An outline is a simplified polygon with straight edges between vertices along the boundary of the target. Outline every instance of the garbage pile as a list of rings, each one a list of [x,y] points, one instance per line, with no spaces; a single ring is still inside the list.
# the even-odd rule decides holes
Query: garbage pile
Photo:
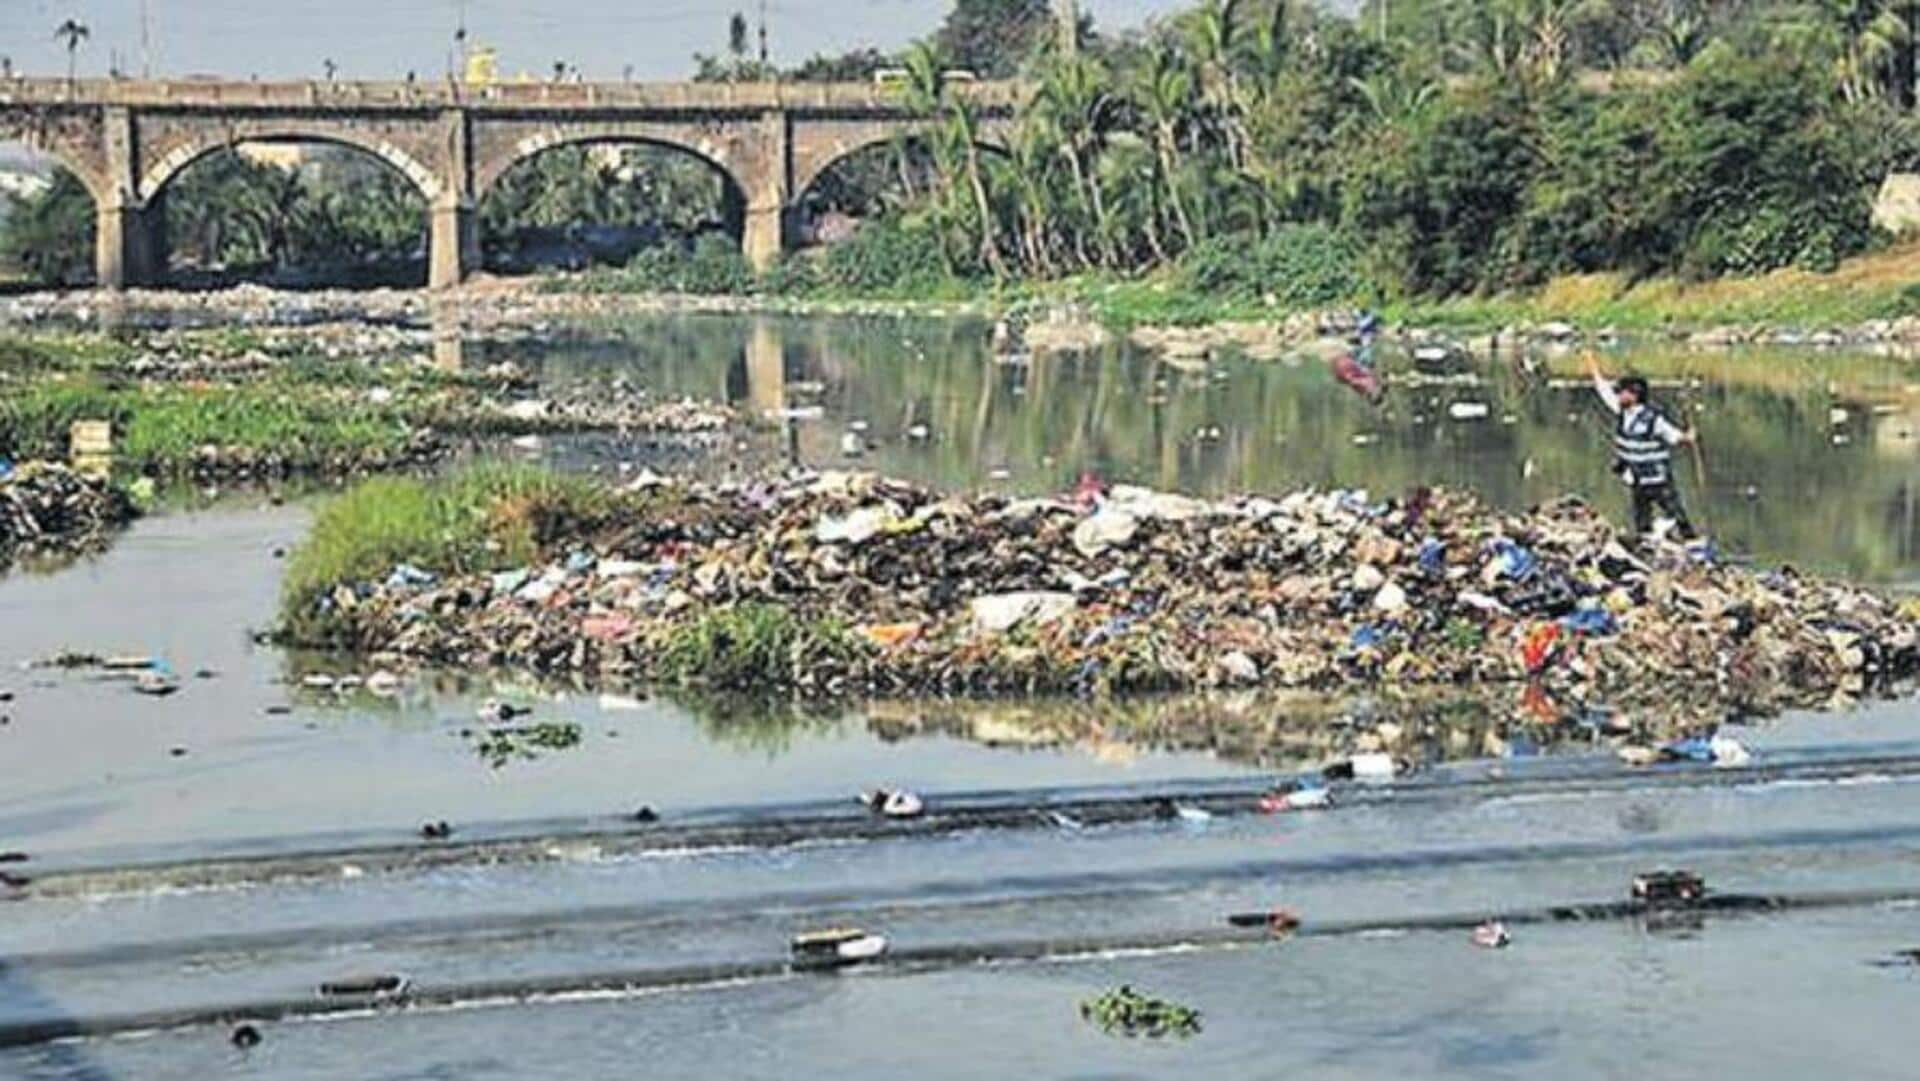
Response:
[[[729,406],[689,397],[654,399],[646,389],[629,386],[621,379],[608,386],[572,386],[543,397],[521,397],[508,400],[486,397],[471,406],[472,416],[453,419],[451,426],[466,428],[495,427],[518,434],[563,433],[595,431],[617,431],[668,436],[698,436],[725,432],[736,424],[737,413]]]
[[[1390,501],[1347,490],[1209,500],[1122,486],[1059,498],[948,495],[870,475],[827,473],[749,484],[672,486],[649,476],[611,530],[561,537],[544,564],[445,579],[414,573],[349,583],[290,602],[333,643],[430,663],[508,667],[616,682],[674,680],[724,688],[781,689],[802,695],[1103,692],[1222,688],[1511,687],[1554,716],[1605,730],[1615,710],[1643,706],[1705,722],[1814,704],[1884,686],[1920,667],[1920,610],[1854,587],[1783,570],[1753,571],[1673,546],[1638,552],[1588,506],[1568,498],[1519,515],[1494,512],[1463,492],[1423,489]]]
[[[104,545],[109,533],[134,518],[136,511],[126,494],[103,479],[89,478],[57,463],[29,462],[14,466],[0,464],[0,567],[21,560],[80,553]]]

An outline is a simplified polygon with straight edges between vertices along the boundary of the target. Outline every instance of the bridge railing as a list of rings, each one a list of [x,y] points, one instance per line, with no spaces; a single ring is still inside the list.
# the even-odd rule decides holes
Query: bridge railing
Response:
[[[11,78],[0,80],[0,105],[117,105],[140,107],[285,108],[502,108],[716,110],[767,109],[874,110],[898,111],[904,105],[901,92],[867,83],[703,82],[653,83],[597,82],[505,82],[483,85],[452,82],[338,81],[264,81]],[[956,86],[954,91],[980,106],[1012,106],[1026,97],[1023,85],[1010,82],[981,82]]]

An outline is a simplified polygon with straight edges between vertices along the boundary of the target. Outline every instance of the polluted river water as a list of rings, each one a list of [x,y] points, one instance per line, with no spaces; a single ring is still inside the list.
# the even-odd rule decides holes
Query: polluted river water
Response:
[[[160,1036],[37,1045],[0,1053],[0,1077],[598,1076],[644,1060],[653,1076],[689,1076],[725,1056],[728,1076],[850,1075],[1255,1076],[1308,1067],[1337,1075],[1612,1076],[1636,1062],[1777,1076],[1848,1046],[1849,1076],[1908,1076],[1868,1048],[1894,1046],[1914,976],[1868,963],[1914,944],[1916,709],[1904,701],[1788,718],[1742,734],[1771,773],[1626,777],[1600,756],[1459,763],[1428,775],[1429,799],[1354,799],[1329,815],[1075,827],[1071,814],[1008,829],[672,856],[604,843],[640,805],[675,816],[836,816],[859,789],[887,783],[993,807],[1171,796],[1231,807],[1286,759],[1254,749],[1130,741],[1124,715],[1178,703],[850,704],[828,710],[505,686],[478,672],[421,678],[386,699],[303,688],[302,674],[360,670],[339,658],[288,656],[251,638],[274,617],[282,549],[299,542],[316,496],[273,505],[253,490],[143,519],[100,557],[0,582],[0,657],[21,662],[70,649],[162,655],[186,678],[182,692],[156,701],[80,672],[9,670],[0,841],[57,890],[0,908],[0,1037],[165,1028]],[[1589,391],[1513,364],[1402,378],[1379,411],[1334,384],[1318,360],[1174,366],[1133,350],[1001,364],[969,323],[687,316],[565,326],[542,344],[469,344],[466,365],[512,360],[551,385],[621,376],[657,391],[723,400],[778,423],[755,437],[813,468],[865,467],[937,485],[1038,493],[1069,489],[1081,474],[1206,494],[1337,484],[1390,495],[1420,483],[1470,487],[1509,507],[1579,490],[1618,516],[1626,499],[1606,473],[1606,428]],[[1913,499],[1920,408],[1896,359],[1790,352],[1670,356],[1649,352],[1609,360],[1646,371],[1703,430],[1704,454],[1680,470],[1695,515],[1729,552],[1904,588],[1920,570]],[[1671,862],[1729,890],[1836,902],[1653,932],[1631,919],[1519,928],[1515,950],[1478,954],[1441,917],[1620,899],[1632,873]],[[264,1047],[241,1053],[206,1021],[250,1012],[299,1018],[319,981],[365,971],[405,971],[423,992],[417,1013],[271,1027]],[[1078,999],[1125,981],[1202,1007],[1208,1030],[1194,1040],[1151,1044],[1102,1037],[1074,1014]],[[483,698],[514,694],[582,727],[582,746],[491,769],[463,735]],[[774,975],[793,931],[851,920],[927,957],[843,980]],[[1308,917],[1378,923],[1277,946],[1206,942],[1227,914],[1281,903]],[[614,470],[648,451],[603,438],[554,440],[534,452],[568,468]],[[410,866],[422,821],[450,820],[466,855]],[[1369,704],[1292,699],[1258,707],[1334,716]],[[1819,1039],[1783,1046],[1788,1017],[1830,1018]],[[525,836],[557,838],[523,862],[491,846]],[[882,1037],[933,1015],[948,1019],[913,1042]],[[1728,1033],[1712,1059],[1680,1033]],[[528,998],[510,1013],[445,1007]],[[1484,419],[1452,419],[1459,402],[1486,404]],[[1759,1013],[1742,987],[1776,987]]]

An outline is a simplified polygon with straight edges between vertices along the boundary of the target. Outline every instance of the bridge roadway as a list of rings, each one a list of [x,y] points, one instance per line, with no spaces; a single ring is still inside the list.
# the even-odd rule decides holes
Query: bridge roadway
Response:
[[[96,282],[110,288],[156,283],[165,265],[161,212],[169,180],[212,151],[246,142],[325,142],[358,148],[394,166],[418,188],[431,210],[429,286],[456,286],[480,262],[476,205],[512,165],[557,146],[596,143],[642,143],[671,147],[700,157],[725,177],[739,212],[744,251],[756,268],[773,264],[785,246],[792,208],[831,165],[865,148],[926,130],[939,116],[911,108],[901,92],[863,83],[542,83],[473,86],[455,83],[74,80],[17,78],[0,82],[0,139],[15,139],[55,158],[84,184],[96,203]],[[953,86],[953,97],[973,107],[982,141],[1002,144],[1023,90],[1013,83],[966,83]]]

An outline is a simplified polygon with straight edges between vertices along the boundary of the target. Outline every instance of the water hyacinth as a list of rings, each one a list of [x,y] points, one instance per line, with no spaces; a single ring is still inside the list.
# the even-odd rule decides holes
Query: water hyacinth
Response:
[[[1186,1038],[1198,1035],[1202,1029],[1201,1013],[1195,1008],[1167,1000],[1148,996],[1126,984],[1081,1002],[1079,1007],[1082,1018],[1095,1024],[1110,1035],[1156,1039],[1170,1036]]]

